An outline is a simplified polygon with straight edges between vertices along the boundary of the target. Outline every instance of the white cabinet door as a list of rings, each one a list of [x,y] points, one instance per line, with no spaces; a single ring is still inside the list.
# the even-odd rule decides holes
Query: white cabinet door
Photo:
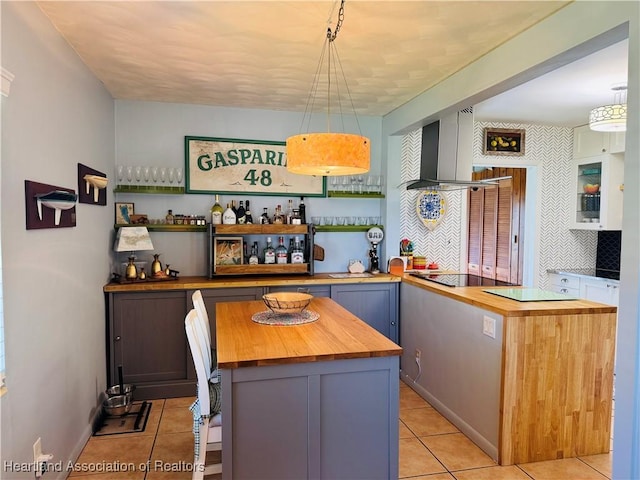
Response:
[[[609,153],[625,153],[625,144],[626,136],[625,132],[611,132],[608,134],[609,140]]]
[[[580,280],[580,296],[585,299],[600,303],[618,306],[619,284],[610,280],[586,277],[582,277]]]
[[[624,181],[624,169],[623,154],[601,154],[597,156],[573,159],[572,172],[572,190],[569,208],[571,213],[570,229],[595,230],[620,230],[622,226],[622,213],[623,195],[621,187]],[[597,185],[595,192],[588,190],[590,185]]]
[[[590,130],[589,125],[574,128],[573,158],[582,158],[599,155],[608,151],[609,145],[609,139],[607,133]]]

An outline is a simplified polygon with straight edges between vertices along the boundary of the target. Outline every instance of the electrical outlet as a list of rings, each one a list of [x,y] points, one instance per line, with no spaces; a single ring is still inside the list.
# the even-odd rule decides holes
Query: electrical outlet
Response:
[[[42,454],[41,442],[41,438],[39,436],[33,445],[34,464],[35,463],[36,463]]]
[[[50,454],[43,454],[42,449],[41,438],[39,437],[33,445],[33,449],[35,470],[35,478],[40,478],[47,470],[46,463],[54,457]]]
[[[496,321],[495,319],[485,315],[483,318],[483,334],[495,339],[496,337]]]

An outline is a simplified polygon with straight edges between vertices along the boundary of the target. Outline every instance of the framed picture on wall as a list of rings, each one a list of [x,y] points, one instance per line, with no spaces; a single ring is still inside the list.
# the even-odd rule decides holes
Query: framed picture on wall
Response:
[[[115,223],[123,225],[130,224],[132,223],[131,217],[134,213],[134,203],[120,202],[115,202]]]
[[[286,142],[263,141],[259,140],[185,136],[185,177],[186,193],[267,195],[320,197],[326,196],[326,177],[294,174],[287,170],[286,155]]]
[[[524,155],[525,149],[525,129],[506,129],[485,127],[483,134],[483,155],[494,155],[519,156]]]
[[[214,265],[242,265],[243,261],[243,237],[217,237],[213,239],[214,245]]]

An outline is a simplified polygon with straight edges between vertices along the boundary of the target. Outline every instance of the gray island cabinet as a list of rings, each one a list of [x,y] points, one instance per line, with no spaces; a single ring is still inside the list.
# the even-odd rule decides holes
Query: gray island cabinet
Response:
[[[107,381],[110,386],[118,383],[118,366],[123,365],[124,382],[136,384],[135,399],[140,400],[188,396],[194,395],[196,376],[184,330],[184,319],[192,304],[191,296],[195,290],[200,290],[206,305],[211,327],[212,343],[216,342],[216,305],[220,302],[244,302],[260,300],[263,294],[272,291],[295,291],[300,288],[307,289],[315,297],[330,297],[397,344],[398,336],[398,304],[399,278],[384,274],[366,278],[334,279],[328,273],[302,278],[298,276],[278,276],[208,279],[201,277],[187,277],[161,282],[111,283],[104,287],[107,317]]]
[[[502,466],[507,465],[607,453],[610,449],[616,317],[616,307],[583,300],[538,301],[522,302],[485,292],[483,287],[447,287],[405,275],[401,287],[401,334],[403,353],[401,378]],[[421,351],[419,369],[416,360],[416,349]]]
[[[308,309],[319,314],[319,319],[307,324],[283,326],[265,325],[251,321],[252,315],[265,309],[261,302],[218,303],[216,307],[217,351],[222,385],[223,479],[365,479],[369,480],[398,478],[399,424],[399,359],[402,349],[329,298],[318,297],[313,299]]]

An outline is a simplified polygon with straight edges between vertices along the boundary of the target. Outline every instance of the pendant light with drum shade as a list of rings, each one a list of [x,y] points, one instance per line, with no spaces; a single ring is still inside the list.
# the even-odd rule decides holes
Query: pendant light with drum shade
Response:
[[[336,69],[339,65],[359,131],[360,127],[337,51],[335,44],[335,40],[344,20],[344,0],[341,1],[337,24],[333,32],[328,28],[322,52],[303,118],[303,126],[308,115],[308,123],[311,119],[310,103],[313,108],[317,91],[324,57],[327,56],[327,133],[303,133],[289,137],[286,141],[287,170],[295,174],[325,176],[331,176],[361,174],[368,172],[370,165],[370,140],[361,134],[335,133],[330,132],[331,98],[332,78],[338,78]],[[339,95],[336,95],[340,113],[342,117],[342,108]]]
[[[627,110],[626,95],[627,85],[619,85],[612,88],[614,92],[614,103],[598,107],[591,110],[589,118],[589,126],[591,130],[606,132],[619,132],[626,131],[626,124]]]

